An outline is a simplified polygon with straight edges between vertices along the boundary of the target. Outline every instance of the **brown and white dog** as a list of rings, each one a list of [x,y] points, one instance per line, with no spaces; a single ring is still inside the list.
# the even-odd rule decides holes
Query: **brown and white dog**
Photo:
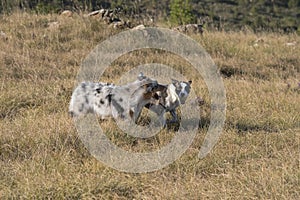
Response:
[[[166,112],[170,112],[172,116],[172,120],[168,122],[173,123],[178,121],[178,117],[176,113],[176,108],[182,104],[184,104],[190,92],[191,86],[192,81],[184,82],[186,81],[180,81],[173,79],[172,78],[172,83],[168,85],[158,85],[158,90],[153,96],[151,102],[146,104],[145,107],[154,112],[157,114],[161,123],[165,128],[166,124],[166,120],[165,116],[164,116]]]
[[[117,86],[113,84],[98,82],[100,83],[87,82],[83,82],[77,86],[72,95],[69,108],[69,112],[71,116],[76,117],[90,113],[95,113],[102,118],[106,118],[111,116],[116,119],[116,118],[137,120],[144,106],[151,101],[152,97],[158,90],[158,85],[157,81],[149,78],[140,73],[137,80],[133,82],[126,85],[121,86]]]

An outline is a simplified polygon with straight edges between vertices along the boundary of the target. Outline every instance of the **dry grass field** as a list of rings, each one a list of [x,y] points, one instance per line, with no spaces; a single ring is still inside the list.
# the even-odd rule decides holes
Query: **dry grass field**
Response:
[[[215,147],[204,159],[198,159],[197,155],[209,126],[210,100],[205,83],[189,64],[176,56],[167,53],[148,50],[133,52],[123,56],[114,62],[107,70],[103,78],[114,82],[123,73],[140,64],[155,62],[172,66],[186,76],[193,80],[193,89],[197,95],[202,96],[206,102],[201,109],[201,121],[197,135],[190,148],[177,161],[162,169],[154,172],[139,174],[124,173],[110,168],[92,157],[79,138],[72,119],[68,116],[68,106],[78,71],[83,60],[95,46],[110,36],[121,31],[112,29],[92,18],[85,18],[75,15],[69,18],[53,15],[40,16],[24,14],[15,14],[8,16],[0,16],[0,63],[0,199],[26,198],[33,199],[201,199],[298,199],[300,195],[299,170],[300,129],[300,37],[294,34],[286,35],[271,33],[254,34],[250,31],[238,32],[205,32],[203,36],[195,35],[190,36],[206,49],[220,69],[226,89],[227,101],[227,112],[224,130]],[[135,139],[121,133],[111,120],[101,122],[111,140],[122,147],[135,151],[160,148],[176,133],[171,129],[161,131],[156,137],[147,139]]]

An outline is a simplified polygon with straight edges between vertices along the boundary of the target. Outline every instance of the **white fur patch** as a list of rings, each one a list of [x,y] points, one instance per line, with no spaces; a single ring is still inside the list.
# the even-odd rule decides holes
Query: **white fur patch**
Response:
[[[172,107],[170,106],[176,102],[177,99],[178,101],[178,96],[176,92],[176,87],[172,84],[171,83],[168,87],[167,91],[166,106],[167,107]]]
[[[180,84],[182,88],[182,89],[178,95],[180,100],[181,104],[184,104],[189,94],[189,90],[188,92],[187,89],[189,86],[187,83],[181,82]]]
[[[111,84],[105,83],[100,83],[84,82],[78,85],[74,91],[71,99],[69,108],[69,112],[73,117],[84,115],[88,113],[96,113],[99,117],[104,118],[111,116],[115,118],[129,119],[130,118],[137,119],[144,105],[150,102],[150,98],[146,99],[144,95],[149,96],[149,91],[151,98],[152,92],[158,85],[157,80],[153,80],[144,76],[139,76],[137,80],[133,82],[123,86],[116,86]],[[132,117],[132,111],[134,115]]]

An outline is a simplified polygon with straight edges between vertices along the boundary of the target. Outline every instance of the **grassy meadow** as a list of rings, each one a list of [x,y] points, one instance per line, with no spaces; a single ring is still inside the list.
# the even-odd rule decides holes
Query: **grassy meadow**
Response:
[[[0,83],[0,199],[24,198],[33,199],[49,198],[54,199],[207,199],[298,199],[300,195],[299,170],[300,129],[300,37],[295,34],[261,33],[257,34],[246,30],[239,32],[206,32],[202,35],[190,35],[205,48],[219,68],[225,85],[227,98],[227,110],[224,130],[213,150],[203,159],[199,160],[197,156],[209,125],[210,113],[210,99],[205,83],[187,62],[173,54],[148,50],[135,51],[120,57],[106,71],[102,80],[115,82],[125,72],[140,64],[147,63],[162,63],[173,67],[193,81],[193,90],[206,101],[201,108],[201,121],[197,135],[189,149],[177,161],[162,169],[151,173],[135,174],[120,172],[110,168],[91,156],[79,138],[73,121],[68,114],[68,106],[81,63],[93,48],[108,37],[121,31],[113,29],[93,18],[87,18],[77,15],[70,17],[64,17],[57,15],[33,15],[17,13],[0,17]],[[126,149],[136,152],[158,149],[166,144],[175,133],[172,128],[163,130],[153,138],[139,139],[127,136],[118,129],[112,120],[100,122],[112,141]]]

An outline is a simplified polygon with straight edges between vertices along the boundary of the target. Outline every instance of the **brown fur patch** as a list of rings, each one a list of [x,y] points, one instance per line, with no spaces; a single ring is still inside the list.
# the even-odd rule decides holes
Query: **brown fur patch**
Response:
[[[131,109],[129,112],[130,117],[133,118],[134,113]]]
[[[143,94],[144,99],[150,99],[152,97],[153,93],[151,92],[147,92]]]
[[[159,84],[156,90],[153,94],[152,97],[153,98],[157,100],[155,103],[156,104],[162,103],[160,104],[165,105],[165,100],[168,94],[167,93],[167,89],[168,87],[164,85],[161,85]],[[160,92],[160,94],[159,96],[156,92]]]

